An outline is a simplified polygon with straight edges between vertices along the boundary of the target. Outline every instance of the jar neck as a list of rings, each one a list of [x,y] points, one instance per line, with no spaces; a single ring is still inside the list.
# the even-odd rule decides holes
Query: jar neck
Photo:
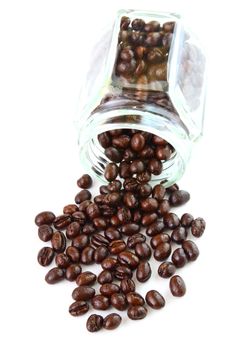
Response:
[[[81,126],[79,136],[80,155],[82,163],[88,170],[92,170],[102,181],[105,181],[103,174],[105,166],[109,160],[104,154],[104,150],[99,143],[97,137],[100,133],[116,129],[136,129],[154,134],[164,139],[174,147],[175,151],[169,160],[163,162],[163,172],[158,176],[153,176],[152,181],[162,181],[166,187],[171,185],[180,179],[184,172],[185,168],[190,156],[192,145],[187,130],[177,114],[169,111],[162,107],[153,104],[149,104],[139,101],[124,99],[119,99],[105,102],[98,106],[90,116],[86,118],[84,124]]]

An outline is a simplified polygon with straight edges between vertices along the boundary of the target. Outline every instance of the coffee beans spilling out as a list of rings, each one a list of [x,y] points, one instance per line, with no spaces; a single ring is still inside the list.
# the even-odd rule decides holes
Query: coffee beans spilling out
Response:
[[[153,185],[149,183],[152,177],[162,172],[164,164],[174,151],[168,143],[159,137],[143,131],[122,129],[101,133],[98,139],[109,161],[103,173],[108,184],[100,186],[100,193],[93,197],[89,189],[93,183],[91,177],[85,173],[76,183],[82,189],[75,197],[73,203],[64,206],[62,215],[56,216],[48,210],[36,215],[35,222],[38,227],[38,236],[46,245],[39,251],[37,259],[41,266],[49,266],[54,260],[56,265],[44,276],[47,283],[54,284],[66,279],[77,283],[72,294],[73,301],[69,307],[69,313],[74,317],[83,315],[91,309],[100,310],[107,310],[113,307],[117,313],[110,313],[106,317],[96,314],[89,316],[86,326],[88,331],[97,333],[100,329],[113,330],[120,325],[122,318],[117,312],[125,311],[131,320],[139,320],[145,318],[150,311],[164,308],[166,301],[159,291],[148,289],[145,297],[137,292],[137,285],[148,282],[152,273],[152,267],[149,261],[153,257],[158,262],[158,275],[166,281],[173,296],[179,297],[185,295],[186,289],[184,281],[177,273],[182,267],[198,258],[199,250],[193,239],[202,236],[205,228],[205,221],[201,218],[195,218],[187,212],[180,217],[171,209],[186,203],[190,198],[189,193],[179,189],[176,184],[166,189],[162,183]],[[131,25],[137,33],[133,40],[141,40],[141,29],[147,33],[144,39],[150,48],[156,47],[156,43],[165,39],[161,37],[159,24],[155,22],[146,23],[134,20]],[[131,63],[133,52],[127,49],[121,52],[120,58],[126,65]],[[99,264],[102,268],[97,276],[88,268],[92,264]],[[147,55],[153,63],[156,58],[151,51]],[[169,25],[168,34],[173,26]]]

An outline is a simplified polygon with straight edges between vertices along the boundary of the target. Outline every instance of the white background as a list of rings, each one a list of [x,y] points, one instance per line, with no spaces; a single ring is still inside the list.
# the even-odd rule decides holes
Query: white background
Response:
[[[243,282],[244,239],[243,224],[243,100],[243,23],[240,1],[135,1],[126,1],[25,0],[19,1],[0,1],[0,150],[1,247],[0,251],[1,267],[0,308],[1,328],[0,349],[69,349],[89,347],[93,349],[118,348],[130,348],[146,349],[154,347],[165,349],[243,349],[243,301],[244,297]],[[166,296],[167,304],[163,310],[151,312],[143,321],[131,322],[123,314],[123,323],[116,332],[103,331],[96,334],[89,334],[85,328],[86,317],[72,318],[67,312],[74,284],[64,283],[52,286],[45,284],[44,277],[47,270],[37,265],[36,254],[43,244],[38,240],[37,229],[33,222],[35,214],[45,209],[60,213],[64,204],[71,203],[77,191],[76,180],[84,171],[78,157],[77,132],[73,123],[77,109],[80,90],[84,74],[83,62],[89,45],[120,8],[131,8],[178,11],[186,16],[205,44],[209,63],[209,77],[204,136],[195,149],[187,170],[179,185],[191,192],[192,200],[178,212],[190,211],[195,216],[203,216],[207,222],[206,234],[198,241],[201,253],[199,260],[180,271],[187,285],[187,295],[183,298],[168,297],[168,281],[154,277],[138,289],[143,295],[149,288],[156,288]]]

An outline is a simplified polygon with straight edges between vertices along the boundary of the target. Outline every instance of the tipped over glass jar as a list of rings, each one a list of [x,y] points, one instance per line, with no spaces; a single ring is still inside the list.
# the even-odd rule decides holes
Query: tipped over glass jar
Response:
[[[155,175],[151,180],[162,181],[165,187],[171,185],[181,178],[189,160],[193,144],[202,134],[204,110],[206,77],[205,57],[201,46],[196,38],[185,25],[179,15],[168,13],[156,13],[143,11],[123,10],[118,13],[112,30],[108,31],[99,41],[93,53],[85,87],[82,96],[82,108],[79,129],[79,143],[81,160],[89,172],[91,168],[103,181],[104,168],[110,160],[106,155],[105,149],[99,141],[99,135],[109,135],[110,130],[123,129],[138,130],[155,135],[164,140],[169,152],[161,158],[163,165],[163,171],[159,176]]]

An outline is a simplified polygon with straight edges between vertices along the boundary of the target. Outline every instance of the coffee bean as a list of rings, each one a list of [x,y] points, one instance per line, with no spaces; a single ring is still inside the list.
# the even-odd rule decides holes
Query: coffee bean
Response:
[[[118,174],[118,166],[114,163],[108,163],[105,168],[104,173],[104,177],[105,175],[106,180],[111,182],[111,181],[115,180]]]
[[[104,318],[103,325],[103,327],[108,330],[112,330],[117,328],[120,324],[122,320],[121,316],[115,313],[112,313],[108,315]]]
[[[94,203],[91,203],[86,209],[86,213],[90,220],[96,219],[95,218],[100,216],[100,211],[98,205]]]
[[[157,201],[161,202],[164,198],[166,191],[166,190],[163,185],[159,184],[155,186],[154,187],[152,193],[152,197],[156,199]]]
[[[74,213],[73,212],[72,217],[73,221],[77,222],[81,225],[84,225],[86,221],[86,217],[84,213],[80,211],[78,211]]]
[[[111,254],[116,255],[120,253],[121,252],[126,249],[126,245],[124,241],[122,240],[116,240],[112,241],[109,245],[109,250]]]
[[[73,222],[71,223],[70,223],[66,230],[66,237],[69,239],[73,239],[78,236],[81,232],[81,227],[79,223],[77,222]]]
[[[145,304],[145,300],[144,299],[139,293],[134,292],[130,292],[126,294],[126,299],[129,305],[130,304],[132,306],[143,306]]]
[[[135,133],[131,139],[131,142],[130,142],[132,150],[136,151],[137,152],[141,151],[144,148],[145,144],[145,139],[141,133],[136,133],[136,135]]]
[[[146,159],[150,159],[154,157],[154,149],[151,147],[147,145],[140,151],[139,156],[141,157],[139,158]],[[150,180],[146,180],[146,182],[151,180],[150,179],[150,178],[148,179]],[[148,171],[147,173],[147,177],[149,173],[150,174],[149,172]],[[149,174],[149,177],[151,176]]]
[[[72,303],[69,308],[69,313],[73,316],[80,316],[85,314],[89,309],[89,305],[84,301],[77,301],[73,303]]]
[[[143,32],[137,31],[132,31],[130,37],[130,42],[134,44],[135,45],[143,45],[145,38],[145,34]]]
[[[204,219],[199,217],[192,221],[191,226],[191,231],[192,235],[198,238],[201,237],[204,232],[206,225],[206,224]]]
[[[136,273],[137,280],[140,282],[146,282],[151,276],[151,269],[150,264],[146,261],[142,261],[144,262],[140,262],[137,268]]]
[[[40,265],[42,266],[46,266],[50,265],[54,257],[54,252],[52,248],[48,247],[44,247],[39,251],[37,259]]]
[[[98,276],[98,283],[103,284],[108,283],[112,283],[113,281],[113,276],[111,272],[107,270],[103,270]]]
[[[166,261],[159,265],[158,272],[159,276],[163,278],[168,278],[175,274],[176,269],[175,265],[173,263]]]
[[[171,240],[169,235],[165,233],[161,233],[156,235],[151,238],[150,243],[151,247],[154,249],[159,245],[162,243],[170,243]]]
[[[85,286],[79,286],[74,289],[72,293],[72,298],[77,301],[87,301],[93,298],[95,294],[95,289],[91,287]]]
[[[80,260],[80,252],[77,248],[73,246],[69,246],[68,248],[67,246],[66,253],[67,255],[73,263],[78,263]]]
[[[152,198],[146,198],[148,199],[141,200],[140,204],[141,208],[144,212],[155,212],[157,210],[158,206],[158,201],[156,199]]]
[[[161,161],[158,160],[154,158],[150,160],[149,161],[148,166],[148,170],[154,175],[160,175],[163,169],[163,167]]]
[[[147,309],[143,306],[130,306],[128,309],[127,314],[130,319],[135,320],[139,320],[145,318],[147,314]]]
[[[81,232],[82,230],[83,235],[89,236],[96,232],[96,230],[93,224],[92,223],[88,223],[83,226]]]
[[[119,166],[119,174],[121,178],[127,178],[131,176],[130,168],[130,164],[124,161],[122,161]]]
[[[128,223],[121,226],[121,232],[122,234],[127,236],[131,236],[138,233],[140,229],[140,225],[139,225],[135,223]]]
[[[183,214],[180,221],[181,221],[181,225],[186,228],[190,227],[192,222],[194,219],[194,218],[191,214],[187,213]]]
[[[123,159],[127,162],[128,162],[135,159],[136,157],[136,153],[134,151],[133,152],[131,148],[127,148],[127,150],[126,148],[123,155]]]
[[[107,247],[102,245],[101,246],[96,248],[94,254],[94,259],[95,263],[99,264],[100,263],[109,255],[109,251]]]
[[[177,206],[185,204],[190,198],[190,194],[186,191],[181,190],[177,190],[177,191],[172,192],[170,196],[169,197],[169,201],[172,206]]]
[[[180,226],[176,228],[175,228],[171,234],[171,237],[172,241],[173,241],[178,244],[182,244],[187,237],[187,232],[185,228]]]
[[[141,222],[143,226],[148,226],[150,225],[157,220],[158,217],[156,213],[151,213],[147,214],[144,214],[142,217]]]
[[[133,211],[132,221],[135,223],[139,224],[140,223],[141,223],[142,214],[141,214],[140,210],[137,210]]]
[[[160,216],[163,216],[170,211],[170,205],[168,200],[166,199],[163,200],[163,201],[159,203],[158,211],[157,211]]]
[[[134,55],[133,51],[129,48],[125,48],[123,49],[122,49],[119,56],[121,60],[127,62],[131,62],[132,58],[133,60]]]
[[[48,272],[45,277],[46,282],[49,284],[54,284],[58,282],[59,282],[64,279],[64,270],[60,268],[56,267],[48,271]]]
[[[130,21],[130,20],[127,16],[123,16],[121,19],[120,26],[121,29],[125,30],[129,27]]]
[[[118,260],[121,264],[125,264],[126,265],[133,270],[134,268],[135,270],[139,263],[139,260],[137,256],[131,252],[129,251],[122,251],[118,256]]]
[[[91,198],[91,194],[89,190],[85,189],[83,190],[81,190],[75,197],[75,202],[76,204],[80,204],[82,202],[86,200],[90,200]]]
[[[81,234],[83,235],[80,235],[76,237],[72,240],[72,246],[76,247],[77,249],[81,251],[82,250],[87,246],[89,245],[89,237],[87,235]]]
[[[131,192],[126,192],[123,197],[123,201],[126,206],[127,207],[132,209],[137,207],[138,205],[138,201],[135,195]]]
[[[91,303],[94,309],[101,310],[107,310],[109,308],[110,304],[109,298],[103,295],[97,295],[92,298]]]
[[[155,248],[154,253],[154,258],[158,261],[162,261],[166,259],[170,256],[171,252],[171,247],[170,243],[161,243]]]
[[[98,247],[102,245],[104,246],[108,246],[109,244],[109,240],[105,238],[102,234],[98,233],[97,233],[93,235],[91,239],[91,242],[93,246]]]
[[[106,132],[102,133],[98,135],[98,140],[100,144],[103,148],[108,148],[111,144],[111,139],[110,135]]]
[[[135,30],[141,30],[141,31],[143,30],[145,25],[145,21],[141,19],[134,19],[131,24],[132,28]]]
[[[164,223],[166,227],[170,229],[174,229],[180,225],[180,221],[178,217],[175,213],[173,213],[169,212],[171,213],[166,213],[164,216]]]
[[[165,146],[167,143],[164,139],[156,135],[153,135],[152,140],[153,144],[156,146]]]
[[[121,149],[125,149],[129,146],[130,142],[130,137],[127,135],[119,135],[118,137],[114,137],[112,140],[112,145],[117,148]]]
[[[131,174],[139,174],[143,173],[145,166],[144,168],[144,164],[141,160],[137,159],[135,160],[133,160],[130,165],[130,170]]]
[[[117,148],[113,147],[109,147],[105,149],[105,154],[108,159],[113,162],[118,163],[122,161],[123,156],[122,154]]]
[[[121,280],[120,284],[120,288],[122,292],[126,295],[131,292],[134,292],[135,290],[135,284],[133,280],[128,278],[124,278],[126,279]]]
[[[78,275],[78,277],[76,279],[76,284],[79,286],[84,286],[82,285],[88,286],[93,285],[96,281],[96,275],[94,273],[87,271]]]
[[[138,233],[133,235],[129,237],[128,236],[127,244],[128,248],[132,249],[135,248],[136,245],[140,243],[144,243],[146,241],[146,237],[142,234],[140,233]]]
[[[65,269],[71,264],[70,258],[64,253],[60,253],[56,255],[55,260],[56,265],[60,268]]]
[[[64,235],[61,231],[55,231],[53,234],[51,241],[52,247],[55,252],[60,253],[64,252],[64,251],[66,247],[66,239]]]
[[[45,242],[50,241],[52,237],[53,233],[53,231],[52,227],[46,224],[39,226],[38,231],[38,235],[41,240]]]
[[[105,296],[107,297],[111,297],[112,294],[117,293],[121,290],[120,289],[119,286],[113,283],[104,283],[106,284],[102,284],[102,286],[100,288],[100,293]]]
[[[162,232],[164,228],[164,224],[163,221],[157,221],[151,224],[151,225],[147,227],[146,232],[147,235],[151,237],[157,235]]]
[[[134,178],[126,178],[124,181],[123,185],[125,190],[125,191],[129,192],[133,192],[133,193],[137,192],[138,186],[138,181]]]
[[[64,229],[70,224],[72,220],[70,215],[66,214],[62,214],[64,215],[61,215],[55,218],[54,222],[53,223],[53,224],[55,228],[55,229],[60,230]]]
[[[86,213],[86,210],[89,205],[93,203],[92,202],[91,200],[86,200],[84,201],[79,204],[79,208],[76,208],[78,209],[71,214],[73,215],[77,210],[78,212],[78,210],[83,212]]]
[[[107,187],[110,192],[119,192],[122,186],[122,185],[121,181],[117,180],[113,180],[115,181],[110,182]]]
[[[138,194],[140,198],[146,198],[150,196],[152,192],[152,188],[148,183],[144,183],[138,186]]]
[[[97,217],[93,219],[93,223],[96,228],[100,230],[102,230],[106,229],[107,225],[107,223],[105,219],[106,218],[99,216],[101,217]]]
[[[115,130],[110,130],[109,133],[111,136],[118,136],[122,134],[123,133],[123,129],[113,129]]]
[[[92,264],[94,261],[94,254],[95,250],[94,248],[90,246],[86,246],[86,248],[85,246],[81,253],[81,259],[80,259],[82,263],[88,265],[88,264]]]
[[[170,46],[172,41],[173,36],[172,33],[165,33],[162,38],[162,46],[167,49],[169,49]]]
[[[176,183],[167,188],[167,192],[171,194],[172,192],[180,190],[179,189],[179,187]]]
[[[157,21],[151,21],[147,23],[146,22],[144,29],[147,32],[156,32],[160,30],[160,23]]]
[[[172,261],[177,268],[181,268],[182,267],[188,262],[187,257],[183,248],[177,248],[173,253],[171,258],[172,260]]]
[[[121,238],[121,235],[119,231],[113,227],[109,227],[105,230],[104,234],[105,236],[109,241],[118,240]]]
[[[106,270],[114,270],[118,263],[116,259],[111,257],[108,257],[104,259],[101,264],[102,268]]]
[[[103,317],[99,315],[93,314],[88,318],[86,325],[87,330],[90,332],[96,332],[100,330],[102,328],[103,324]]]
[[[162,34],[158,32],[151,32],[147,34],[145,41],[145,46],[150,47],[158,46],[159,42],[160,44],[160,39],[162,39]]]
[[[121,224],[125,224],[129,222],[131,219],[131,213],[129,208],[123,207],[118,209],[117,216]]]
[[[198,258],[199,254],[199,250],[197,246],[193,241],[187,240],[182,243],[182,247],[187,257],[188,261],[194,261]]]
[[[174,30],[174,28],[175,22],[167,22],[163,24],[163,28],[162,28],[164,32],[173,32]]]
[[[184,295],[186,292],[186,288],[185,284],[183,280],[180,276],[176,275],[172,277],[171,276],[170,283],[170,289],[173,296],[178,297],[184,296]]]
[[[55,216],[52,212],[48,211],[44,211],[40,213],[35,217],[35,224],[38,226],[46,225],[50,225],[54,222],[55,218]]]
[[[172,154],[172,148],[168,145],[164,145],[166,146],[157,146],[155,152],[155,157],[159,160],[166,160],[170,159],[170,158]]]
[[[78,276],[81,272],[82,270],[79,264],[72,264],[68,266],[65,272],[65,277],[67,280],[72,282],[75,281]]]
[[[132,278],[133,274],[131,270],[128,266],[124,265],[119,265],[117,266],[116,266],[113,273],[114,273],[114,277],[119,280],[122,280],[128,278]]]
[[[127,309],[127,303],[125,295],[121,293],[116,293],[112,294],[110,299],[111,303],[111,305],[115,308],[120,311],[123,311]]]
[[[151,255],[151,250],[148,244],[144,242],[145,243],[137,243],[135,247],[135,252],[139,259],[141,260],[145,260],[150,259]]]
[[[165,305],[165,301],[164,297],[157,291],[155,290],[152,290],[148,291],[145,298],[148,305],[152,308],[157,310],[163,308]]]
[[[77,182],[78,187],[82,188],[83,189],[87,189],[91,187],[92,185],[92,179],[89,174],[85,174],[81,176],[82,177],[78,179]]]

